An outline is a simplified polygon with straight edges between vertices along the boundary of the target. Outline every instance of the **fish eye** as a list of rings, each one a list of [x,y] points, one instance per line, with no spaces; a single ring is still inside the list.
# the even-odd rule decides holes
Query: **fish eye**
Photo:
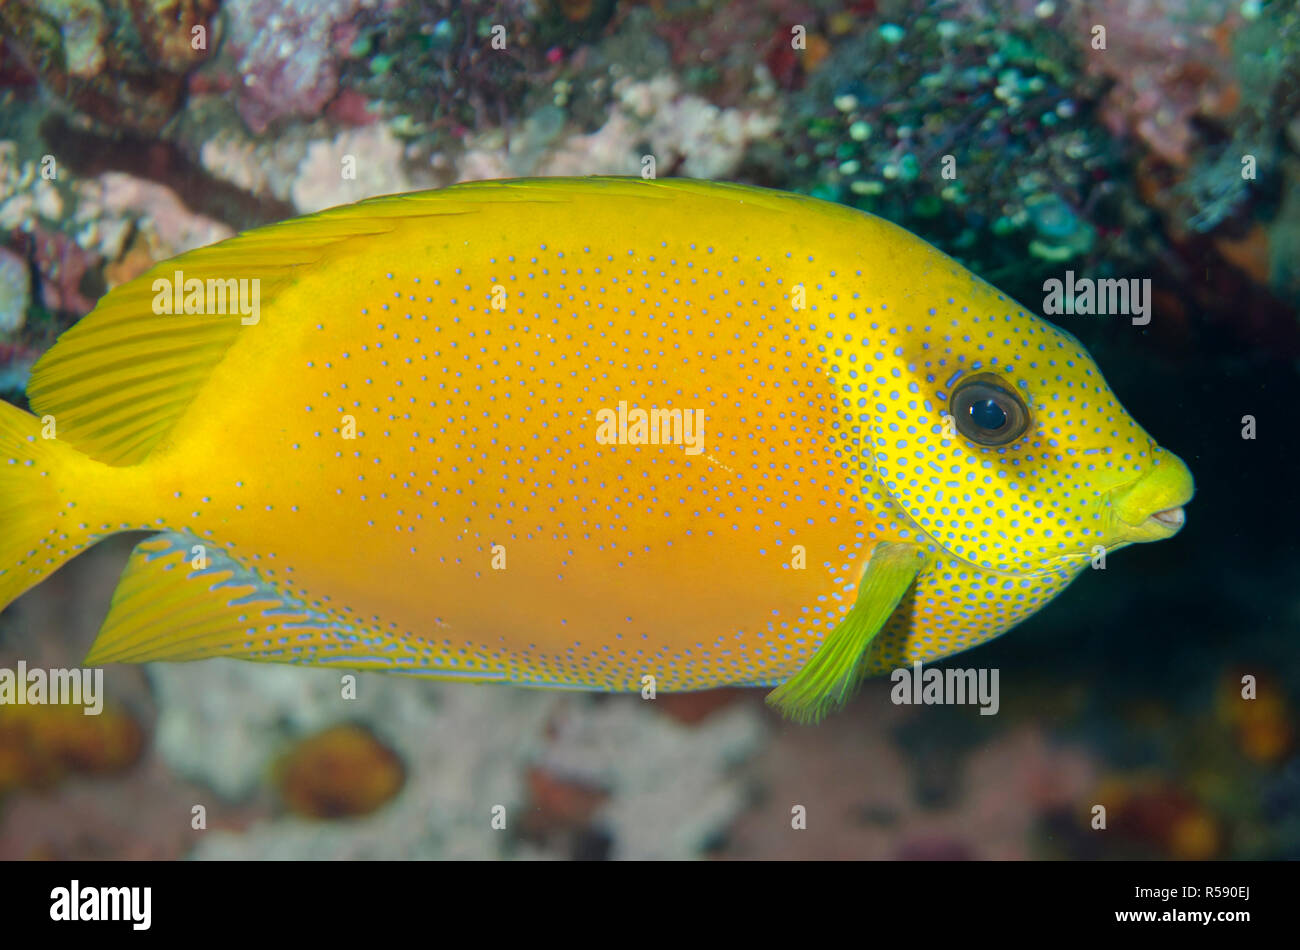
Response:
[[[966,438],[980,445],[989,446],[1005,445],[1021,437],[1029,427],[1030,419],[1027,408],[1019,396],[998,376],[986,373],[973,376],[960,382],[954,389],[950,398],[950,411],[958,431]]]

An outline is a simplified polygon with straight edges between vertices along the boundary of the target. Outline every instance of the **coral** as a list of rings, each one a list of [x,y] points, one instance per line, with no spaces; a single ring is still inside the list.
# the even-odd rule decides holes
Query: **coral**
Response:
[[[0,860],[180,860],[202,836],[220,829],[233,832],[246,827],[257,810],[224,807],[212,802],[210,792],[177,780],[156,758],[147,758],[126,773],[102,777],[82,776],[34,794],[12,793],[0,813]],[[206,830],[193,829],[193,810],[197,805],[206,809]]]
[[[755,754],[766,733],[754,704],[732,705],[691,728],[657,712],[651,703],[624,696],[617,701],[598,705],[572,703],[559,708],[550,724],[551,740],[540,752],[537,763],[550,774],[607,791],[608,797],[594,815],[611,840],[610,856],[617,859],[681,859],[700,855],[747,803],[745,789],[726,768]]]
[[[258,141],[248,137],[238,128],[205,139],[200,146],[200,161],[204,169],[213,176],[237,187],[246,193],[258,196],[263,204],[270,204],[269,195],[288,207],[281,217],[287,217],[297,210],[292,203],[292,192],[300,174],[300,168],[310,146],[323,140],[308,138],[304,130],[294,130],[295,134],[282,134],[273,141]]]
[[[344,84],[371,100],[383,103],[387,112],[402,122],[408,137],[422,139],[431,150],[447,149],[468,132],[507,125],[530,89],[549,83],[557,70],[546,58],[546,49],[533,41],[537,18],[550,4],[536,4],[523,0],[414,0],[389,8],[372,8],[355,19],[356,38],[351,50],[356,58],[345,66]],[[505,49],[493,48],[493,27],[504,27]]]
[[[364,726],[403,762],[406,778],[402,791],[383,808],[342,825],[286,816],[257,824],[248,835],[208,834],[194,854],[201,858],[473,858],[544,855],[530,839],[548,841],[556,826],[598,822],[613,856],[692,857],[737,814],[745,798],[731,767],[754,752],[762,732],[760,714],[750,705],[729,707],[693,727],[682,726],[637,697],[615,697],[602,701],[566,693],[430,683],[375,674],[357,674],[352,693],[340,672],[216,660],[198,664],[157,664],[148,668],[158,701],[157,749],[179,774],[211,786],[224,799],[246,799],[259,791],[270,763],[296,739],[342,724]],[[524,817],[539,799],[557,813],[542,827]],[[494,806],[501,806],[505,828],[493,827]],[[560,791],[556,783],[591,791]]]
[[[528,805],[525,817],[524,834],[541,838],[558,830],[576,831],[585,827],[595,816],[600,806],[608,800],[608,790],[589,785],[580,781],[560,778],[542,768],[533,766],[524,773],[528,790]]]
[[[10,0],[0,5],[0,31],[7,52],[49,89],[85,114],[109,127],[127,126],[155,132],[177,111],[183,99],[186,74],[208,56],[212,43],[194,44],[192,29],[199,26],[208,31],[219,0]]]
[[[757,784],[756,805],[731,826],[719,856],[748,859],[781,855],[784,859],[1023,859],[1040,856],[1038,833],[1048,816],[1068,815],[1077,826],[1086,820],[1087,795],[1096,783],[1096,754],[1079,743],[1057,740],[1039,721],[1017,721],[1006,714],[984,718],[973,710],[954,707],[908,707],[891,703],[889,682],[878,680],[869,682],[842,716],[823,721],[814,731],[785,725],[756,757],[748,772]],[[791,822],[794,806],[806,808],[807,828],[793,833]]]
[[[55,182],[40,174],[40,156],[30,156],[20,163],[18,143],[0,139],[0,230],[26,229],[37,220],[53,223],[62,218],[64,211],[64,202]]]
[[[1101,116],[1117,134],[1133,134],[1163,160],[1180,167],[1187,165],[1199,137],[1192,126],[1198,118],[1220,119],[1233,113],[1241,97],[1232,69],[1230,38],[1241,20],[1236,5],[1225,0],[1103,0],[1074,9],[1074,34],[1084,48],[1088,70],[1115,83],[1102,102]],[[1106,27],[1106,49],[1094,49],[1092,26]]]
[[[254,193],[268,193],[271,189],[267,161],[269,157],[255,143],[229,136],[207,138],[200,146],[200,162],[208,171],[245,190]],[[286,192],[281,197],[289,197]]]
[[[789,98],[782,129],[783,147],[758,139],[741,173],[758,181],[845,203],[881,215],[921,235],[1018,297],[1040,292],[1043,275],[1066,261],[1088,269],[1102,261],[1124,269],[1140,256],[1117,223],[1140,224],[1144,212],[1123,179],[1123,150],[1091,120],[1088,104],[1103,92],[1104,81],[1085,75],[1081,53],[1061,28],[1065,16],[1052,4],[1036,4],[1031,12],[1008,17],[973,3],[940,7],[887,0],[858,33],[841,38],[802,90]]]
[[[1083,221],[1068,204],[1055,194],[1038,194],[1027,199],[1024,206],[1036,236],[1030,241],[1030,252],[1038,257],[1054,261],[1064,261],[1089,252],[1093,248],[1096,232],[1094,227]]]
[[[404,147],[385,123],[377,124],[343,132],[331,140],[319,140],[310,143],[293,179],[291,190],[293,204],[303,214],[377,195],[410,191],[433,181],[417,182],[407,173],[404,163]]]
[[[7,249],[0,247],[0,335],[12,333],[22,327],[30,298],[30,276],[27,262]]]
[[[1242,676],[1240,671],[1232,671],[1221,678],[1216,697],[1216,704],[1219,716],[1231,725],[1237,747],[1246,758],[1260,764],[1276,764],[1285,760],[1294,749],[1296,740],[1295,715],[1281,686],[1273,677],[1266,677],[1257,683],[1257,697],[1249,699],[1242,698]]]
[[[397,755],[365,728],[352,724],[343,724],[328,729],[299,741],[277,766],[277,784],[288,807],[295,814],[310,818],[332,818],[366,815],[380,808],[398,793],[404,781],[404,769]]]
[[[81,179],[74,186],[78,201],[73,218],[79,227],[80,243],[88,247],[97,247],[107,258],[116,259],[124,249],[124,226],[141,230],[153,260],[162,260],[230,237],[234,233],[227,225],[193,212],[166,186],[118,172],[108,172],[93,179]]]
[[[1156,320],[1137,338],[1098,322],[1079,331],[1143,422],[1196,459],[1207,498],[1242,471],[1215,472],[1224,433],[1167,393],[1200,386],[1201,404],[1249,382],[1240,411],[1270,418],[1267,394],[1291,392],[1300,336],[1292,303],[1300,299],[1300,5],[1279,0],[660,0],[224,0],[95,0],[0,0],[0,334],[0,393],[18,403],[39,350],[110,289],[166,258],[250,226],[376,195],[477,178],[556,174],[639,174],[649,153],[659,174],[733,178],[802,191],[882,214],[939,245],[1030,304],[1048,269],[1153,277]],[[107,669],[111,713],[101,723],[48,710],[0,708],[0,858],[859,857],[941,859],[1047,857],[1300,858],[1299,672],[1284,645],[1296,588],[1287,532],[1244,532],[1231,505],[1196,507],[1192,527],[1218,542],[1214,559],[1184,545],[1132,553],[1144,568],[1096,577],[1017,642],[981,648],[978,661],[1005,669],[1002,713],[895,707],[878,681],[843,715],[809,731],[776,722],[753,689],[639,698],[540,692],[359,675],[356,700],[344,697],[339,672],[224,662]],[[134,538],[116,538],[86,553],[0,617],[0,664],[74,665],[86,653]],[[1262,436],[1249,447],[1256,497],[1286,497],[1286,441]],[[207,24],[214,56],[189,46],[189,25]],[[1106,834],[1090,829],[1090,807],[1101,800],[1110,810]],[[1242,670],[1259,674],[1260,699],[1240,699]],[[1108,51],[1091,48],[1091,24],[1108,26]],[[808,806],[808,829],[792,831],[791,806]],[[494,24],[507,25],[507,50],[487,43]],[[42,176],[42,152],[58,157],[57,179]],[[807,28],[806,50],[788,44],[794,23]],[[190,827],[195,805],[206,808],[210,831]],[[1258,178],[1242,177],[1242,156],[1256,158]],[[956,178],[940,177],[943,156],[953,156]]]
[[[144,736],[139,724],[120,708],[105,708],[100,715],[86,716],[81,706],[55,705],[8,705],[0,708],[0,793],[23,786],[46,788],[72,774],[89,775],[119,772],[129,768],[140,758],[144,744]]]
[[[18,168],[3,159],[13,154],[0,142],[0,227],[10,228],[9,250],[33,262],[38,286],[36,298],[45,310],[79,317],[92,309],[97,298],[110,286],[141,272],[149,264],[232,236],[230,227],[191,211],[168,187],[118,172],[108,172],[94,178],[78,178],[65,171],[59,173],[62,192],[54,190],[53,183],[35,175],[33,162]],[[124,266],[122,261],[129,250],[133,259]],[[104,284],[106,263],[110,285]]]
[[[1193,255],[1199,235],[1208,235],[1220,256],[1248,277],[1293,301],[1300,298],[1300,287],[1291,270],[1292,192],[1296,189],[1294,168],[1300,145],[1280,134],[1300,111],[1300,8],[1288,3],[1243,4],[1220,0],[1108,0],[1098,5],[1072,7],[1071,18],[1090,72],[1113,83],[1100,105],[1099,116],[1113,132],[1129,138],[1142,153],[1137,175],[1147,202],[1163,216],[1170,244]],[[1088,43],[1091,23],[1107,26],[1107,50],[1094,50]]]
[[[724,105],[734,105],[747,98],[753,85],[755,64],[762,64],[783,90],[801,88],[809,74],[816,70],[831,48],[828,35],[841,35],[852,30],[858,19],[873,12],[873,0],[843,2],[818,0],[730,0],[702,3],[691,0],[666,0],[651,27],[671,48],[674,72],[692,90]],[[803,27],[804,48],[796,50],[792,42],[793,28]]]
[[[631,84],[618,90],[620,103],[644,128],[643,137],[650,143],[660,174],[678,174],[699,178],[725,178],[734,171],[751,141],[768,138],[778,127],[777,118],[749,109],[721,109],[698,96],[683,95],[677,81],[669,75],[650,82]]]
[[[229,43],[237,59],[238,86],[235,107],[252,132],[263,133],[274,121],[291,116],[317,116],[338,91],[339,60],[347,51],[345,25],[365,7],[374,7],[373,0],[227,0],[223,7],[230,27]]]
[[[40,302],[47,310],[80,316],[91,310],[100,289],[97,282],[102,258],[97,254],[85,250],[64,233],[35,224],[29,233],[21,236],[24,252],[34,261],[40,284]]]
[[[592,133],[563,132],[550,106],[545,109],[550,115],[545,123],[531,120],[503,146],[503,134],[497,131],[471,138],[457,169],[459,180],[535,175],[641,174],[645,153],[655,158],[655,175],[683,175],[688,177],[726,179],[736,170],[751,142],[768,136],[777,128],[777,118],[761,110],[748,108],[722,109],[697,96],[685,94],[673,76],[665,75],[646,81],[619,80],[614,87],[616,100],[603,127]]]
[[[1226,841],[1221,823],[1200,800],[1186,790],[1153,774],[1113,775],[1098,785],[1091,798],[1107,807],[1107,829],[1127,844],[1140,849],[1133,856],[1163,857],[1178,860],[1204,860],[1220,857]]]

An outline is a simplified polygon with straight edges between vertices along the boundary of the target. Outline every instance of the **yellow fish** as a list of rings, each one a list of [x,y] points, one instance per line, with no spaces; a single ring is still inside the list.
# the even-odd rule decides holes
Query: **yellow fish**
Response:
[[[5,606],[87,545],[124,529],[160,532],[136,547],[87,663],[191,660],[223,656],[560,688],[690,690],[727,685],[780,685],[769,698],[790,716],[811,721],[845,700],[861,677],[953,654],[996,636],[1033,613],[1106,551],[1175,534],[1194,488],[1189,470],[1126,414],[1083,346],[901,228],[843,206],[756,188],[679,180],[549,179],[477,183],[362,202],[254,231],[177,258],[110,292],[37,363],[28,389],[34,415],[0,403],[0,604]]]

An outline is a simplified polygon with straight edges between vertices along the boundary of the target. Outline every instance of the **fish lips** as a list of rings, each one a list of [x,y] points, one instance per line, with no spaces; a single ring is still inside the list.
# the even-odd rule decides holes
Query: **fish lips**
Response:
[[[1153,446],[1151,467],[1135,481],[1111,493],[1111,509],[1115,519],[1115,539],[1126,542],[1142,542],[1166,539],[1178,533],[1186,522],[1185,506],[1194,496],[1194,480],[1186,464],[1173,454]]]

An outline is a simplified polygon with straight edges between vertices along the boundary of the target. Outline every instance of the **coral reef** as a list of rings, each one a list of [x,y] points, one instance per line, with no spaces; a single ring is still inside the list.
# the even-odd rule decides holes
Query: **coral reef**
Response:
[[[46,788],[70,774],[100,775],[123,771],[133,766],[140,757],[144,744],[144,736],[138,724],[120,709],[106,708],[100,715],[88,716],[77,706],[16,705],[0,707],[0,794],[17,787]]]
[[[21,328],[24,322],[30,297],[30,276],[27,262],[7,249],[0,248],[0,334],[9,334]]]
[[[1187,246],[1196,235],[1211,234],[1218,255],[1260,284],[1300,301],[1300,290],[1285,251],[1295,217],[1278,209],[1295,192],[1300,151],[1278,134],[1300,111],[1300,11],[1292,4],[1231,3],[1226,0],[1109,0],[1098,6],[1071,8],[1076,37],[1088,35],[1088,24],[1107,25],[1107,49],[1085,49],[1088,71],[1113,83],[1099,105],[1099,116],[1115,134],[1132,139],[1143,154],[1136,174],[1146,201],[1161,213],[1172,244]]]
[[[196,855],[208,858],[259,857],[331,858],[543,856],[536,841],[549,841],[553,826],[524,820],[538,791],[537,769],[561,781],[609,791],[609,800],[590,812],[609,840],[612,857],[692,857],[738,813],[746,799],[730,767],[754,753],[763,730],[753,706],[724,710],[692,727],[683,726],[635,697],[600,700],[557,693],[433,684],[371,674],[356,674],[354,699],[338,672],[216,661],[199,665],[161,664],[149,668],[158,700],[157,746],[163,758],[185,778],[211,786],[227,801],[253,796],[277,757],[302,737],[334,727],[361,724],[400,759],[407,779],[399,795],[386,806],[343,827],[287,817],[257,827],[251,835],[210,834],[201,840]],[[339,787],[335,795],[357,796],[371,778],[353,769],[350,788]],[[504,828],[493,827],[494,806],[503,808]]]
[[[56,222],[63,216],[64,202],[55,181],[41,174],[40,167],[45,157],[29,154],[20,156],[18,144],[14,141],[0,140],[0,230],[11,230],[23,228],[37,221]]]
[[[48,311],[78,317],[88,312],[104,288],[100,278],[101,257],[97,252],[86,250],[71,237],[63,232],[35,225],[29,233],[18,235],[16,242],[22,249],[22,253],[33,261],[39,278],[41,304]]]
[[[1135,136],[1160,159],[1177,166],[1186,166],[1200,138],[1193,125],[1199,119],[1223,119],[1232,115],[1241,96],[1231,72],[1230,39],[1241,21],[1236,4],[1221,0],[1105,0],[1075,7],[1072,25],[1086,51],[1087,70],[1110,79],[1113,85],[1101,103],[1100,116],[1117,134]],[[1093,27],[1098,25],[1106,28],[1104,49],[1095,47]]]
[[[121,233],[121,221],[126,219],[131,227],[144,234],[154,260],[165,259],[195,248],[205,246],[231,236],[234,232],[225,224],[191,212],[171,190],[160,184],[115,172],[108,172],[96,179],[79,182],[77,188],[79,201],[72,220],[83,224],[96,223],[98,235]],[[122,245],[111,242],[101,248],[112,257],[121,252]],[[86,244],[94,243],[87,235]]]
[[[520,0],[414,0],[408,3],[363,12],[354,22],[353,62],[346,64],[344,83],[367,99],[382,102],[387,113],[398,121],[405,136],[422,140],[430,150],[442,150],[469,131],[509,124],[530,87],[545,83],[544,75],[556,71],[534,36],[540,11],[554,9],[550,4],[533,4]]]
[[[635,697],[621,697],[604,703],[569,703],[557,710],[549,725],[550,736],[536,760],[547,773],[606,791],[608,799],[595,810],[594,818],[611,842],[609,857],[632,859],[681,859],[702,854],[747,804],[748,796],[732,770],[758,751],[766,730],[755,703],[728,706],[690,727],[665,716]]]
[[[658,17],[648,26],[669,45],[675,74],[693,91],[721,104],[735,105],[747,98],[753,85],[756,63],[783,90],[799,89],[830,52],[833,40],[856,31],[861,20],[875,12],[874,0],[835,2],[820,0],[729,0],[723,2],[697,3],[671,0],[662,4]],[[802,48],[796,48],[792,41],[796,28],[802,31]]]
[[[777,854],[796,859],[1021,859],[1041,856],[1039,837],[1047,822],[1064,813],[1080,824],[1086,820],[1087,795],[1096,780],[1098,765],[1093,755],[1078,743],[1064,743],[1035,723],[982,721],[974,711],[896,706],[889,701],[889,683],[870,683],[842,720],[828,720],[813,731],[785,725],[746,771],[762,790],[759,800],[732,828],[717,852],[723,857],[748,858]],[[803,807],[807,826],[797,829],[792,822],[794,808]],[[938,738],[937,749],[922,745]]]
[[[181,106],[187,74],[209,56],[212,46],[210,28],[219,0],[9,0],[0,6],[0,31],[6,55],[79,112],[109,127],[127,126],[157,132]]]
[[[307,146],[305,155],[292,177],[291,196],[294,206],[303,214],[377,195],[416,190],[419,186],[406,170],[404,146],[391,132],[387,124],[377,124],[343,132],[333,139],[312,141]],[[423,184],[430,187],[433,183],[428,176]]]
[[[302,817],[328,819],[370,814],[390,801],[399,791],[404,781],[404,769],[398,756],[365,728],[350,723],[330,728],[301,740],[276,766],[277,784],[289,810]]]
[[[726,179],[737,169],[749,144],[770,135],[778,125],[774,116],[756,108],[720,108],[699,97],[685,93],[675,79],[666,75],[647,82],[620,80],[614,84],[615,99],[606,122],[594,133],[567,132],[557,109],[545,122],[526,122],[522,131],[503,144],[501,133],[489,133],[468,139],[467,150],[458,163],[457,176],[460,180],[531,175],[641,174],[644,168],[657,175]],[[653,167],[646,164],[645,155],[655,160]]]
[[[1042,276],[1064,262],[1089,269],[1104,261],[1121,270],[1139,256],[1117,225],[1141,223],[1139,204],[1116,183],[1122,155],[1103,132],[1088,121],[1087,97],[1099,95],[1100,84],[1085,79],[1079,54],[1058,28],[1063,14],[1047,3],[1023,21],[993,15],[975,5],[929,8],[902,2],[885,2],[858,33],[841,39],[789,103],[781,150],[760,140],[744,170],[771,183],[860,207],[913,229],[1011,292],[1041,286]]]
[[[222,8],[229,26],[229,44],[236,59],[235,70],[237,76],[236,107],[240,115],[254,133],[262,133],[276,120],[298,116],[315,117],[338,92],[338,60],[348,52],[355,30],[349,25],[363,7],[377,5],[371,0],[247,0],[226,0]]]
[[[144,271],[150,263],[223,239],[235,232],[228,226],[191,210],[170,188],[160,184],[116,171],[85,178],[61,165],[53,156],[33,156],[20,161],[15,142],[0,141],[0,253],[5,254],[4,285],[8,294],[0,330],[13,332],[23,325],[17,302],[30,296],[43,313],[77,317],[86,314],[105,290]],[[48,178],[40,169],[48,163],[53,172]],[[29,271],[37,277],[33,287]]]

